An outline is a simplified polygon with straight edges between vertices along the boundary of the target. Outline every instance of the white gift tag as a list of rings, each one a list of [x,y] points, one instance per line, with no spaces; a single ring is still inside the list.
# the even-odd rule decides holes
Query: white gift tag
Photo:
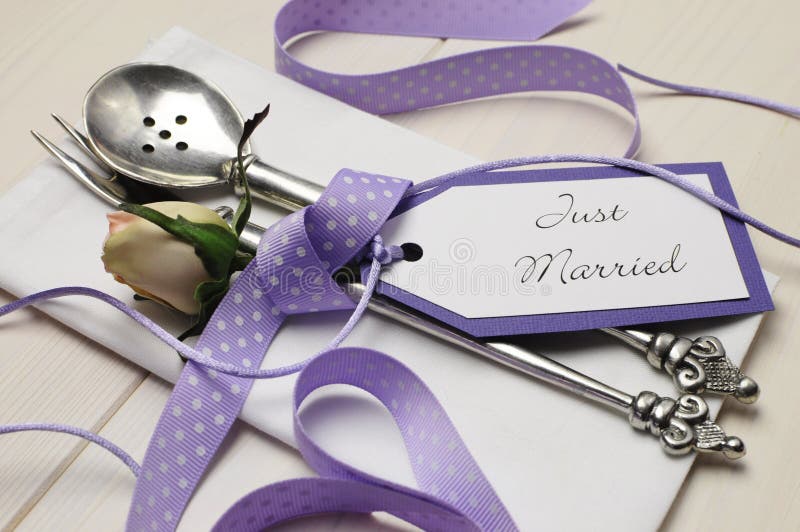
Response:
[[[450,323],[458,316],[456,325],[480,336],[481,320],[526,316],[556,316],[559,325],[546,330],[564,330],[680,319],[691,304],[749,299],[750,294],[740,262],[756,262],[742,224],[724,218],[718,210],[678,188],[655,177],[634,176],[618,168],[583,168],[483,174],[483,180],[495,183],[455,186],[390,220],[382,233],[388,243],[418,243],[423,253],[421,260],[396,262],[382,274],[382,292]],[[706,173],[683,174],[693,183],[724,196],[730,189],[720,165],[710,165]],[[717,304],[701,316],[753,311]],[[528,328],[496,331],[496,335],[541,331],[533,320]],[[606,312],[600,326],[585,312],[623,310],[628,312]],[[525,176],[530,182],[497,183],[511,176]],[[492,328],[502,327],[496,319]]]

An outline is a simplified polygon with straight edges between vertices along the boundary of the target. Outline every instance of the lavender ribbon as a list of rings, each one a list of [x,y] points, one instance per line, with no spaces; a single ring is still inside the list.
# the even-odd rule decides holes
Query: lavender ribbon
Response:
[[[361,512],[386,511],[426,530],[516,530],[513,522],[489,483],[462,442],[455,428],[432,393],[412,371],[387,355],[366,348],[340,348],[317,357],[300,374],[294,391],[295,433],[299,449],[305,459],[323,478],[298,479],[270,485],[248,494],[227,511],[217,523],[213,530],[256,530],[304,515],[340,511]],[[305,398],[316,389],[329,384],[346,384],[362,389],[377,397],[392,414],[400,429],[420,489],[416,490],[372,476],[334,458],[318,446],[306,431],[298,414],[298,409]]]
[[[399,69],[366,75],[346,75],[323,71],[305,64],[288,53],[287,45],[294,38],[306,32],[333,31],[427,37],[490,40],[535,40],[554,29],[566,19],[589,4],[591,0],[563,0],[556,2],[545,0],[499,0],[491,3],[481,0],[442,1],[438,0],[396,0],[392,1],[354,0],[331,2],[292,0],[285,4],[276,17],[274,29],[276,70],[289,78],[367,112],[375,114],[398,113],[486,97],[530,91],[565,91],[595,95],[619,105],[633,117],[635,127],[624,157],[632,157],[638,150],[641,140],[641,127],[635,98],[621,72],[651,84],[686,94],[724,99],[762,107],[794,116],[800,116],[800,108],[760,97],[723,90],[667,82],[637,72],[621,64],[616,67],[601,57],[588,51],[563,46],[533,45],[501,47],[460,54]]]
[[[294,37],[309,31],[340,31],[428,37],[506,40],[533,40],[548,32],[588,4],[590,0],[539,2],[466,0],[446,2],[431,0],[376,1],[358,0],[331,2],[292,0],[281,9],[275,20],[275,66],[279,73],[372,114],[396,113],[484,97],[531,91],[566,91],[596,95],[620,106],[632,116],[635,124],[632,138],[626,152],[628,158],[637,152],[641,138],[638,111],[630,88],[614,66],[595,54],[571,47],[535,45],[503,47],[461,54],[396,70],[364,75],[344,75],[327,72],[306,65],[289,54],[285,46]]]

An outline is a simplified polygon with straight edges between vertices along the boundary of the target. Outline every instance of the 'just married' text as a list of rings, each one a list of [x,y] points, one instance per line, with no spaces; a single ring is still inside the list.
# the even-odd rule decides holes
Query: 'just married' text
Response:
[[[578,254],[574,248],[566,247],[557,251],[534,253],[520,257],[514,265],[520,272],[519,282],[524,284],[546,282],[555,277],[563,284],[581,280],[600,279],[676,274],[682,271],[688,264],[680,258],[681,244],[675,243],[670,254],[660,257],[621,259],[612,263],[600,264]],[[564,204],[562,210],[544,214],[536,218],[535,227],[542,230],[549,230],[561,224],[578,224],[619,223],[631,213],[617,204],[607,209],[598,208],[587,211],[579,211],[575,206],[575,198],[573,194],[565,193],[556,197]]]

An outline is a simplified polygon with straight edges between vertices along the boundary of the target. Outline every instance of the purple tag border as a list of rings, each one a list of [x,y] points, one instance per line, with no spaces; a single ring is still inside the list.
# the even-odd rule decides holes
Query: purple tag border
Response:
[[[467,318],[380,280],[376,288],[378,292],[475,337],[487,337],[574,331],[605,327],[624,326],[744,314],[773,310],[774,306],[751,241],[744,224],[726,215],[722,214],[749,296],[741,299],[647,307],[488,318]],[[513,171],[478,172],[464,177],[454,186],[474,186],[519,183],[636,177],[644,175],[638,172],[609,166]],[[659,165],[664,168],[680,175],[705,174],[709,177],[714,193],[734,206],[738,205],[722,162],[706,162]],[[395,216],[431,199],[444,190],[438,190],[433,193],[420,195],[401,204],[395,212]]]

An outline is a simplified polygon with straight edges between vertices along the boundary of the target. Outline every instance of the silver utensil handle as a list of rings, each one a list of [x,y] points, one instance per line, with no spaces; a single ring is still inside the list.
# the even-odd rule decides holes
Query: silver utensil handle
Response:
[[[745,448],[741,440],[734,436],[727,436],[721,428],[709,419],[708,406],[700,396],[685,393],[676,399],[661,397],[650,391],[640,392],[636,397],[621,391],[535,352],[504,342],[483,342],[379,294],[373,294],[367,305],[371,311],[502,365],[613,409],[625,415],[633,428],[651,433],[658,438],[663,448],[668,454],[681,455],[693,450],[701,452],[720,452],[732,460],[744,456]],[[255,251],[264,229],[249,222],[240,236],[240,247]],[[357,282],[342,286],[354,301],[360,300],[365,287]]]
[[[368,308],[372,311],[454,345],[465,349],[522,372],[626,413],[633,402],[633,397],[541,355],[510,344],[499,342],[482,342],[444,324],[434,321],[411,308],[404,307],[384,296],[374,293],[368,303]],[[240,248],[254,253],[265,229],[249,222],[240,235]],[[342,286],[354,301],[358,301],[363,294],[364,285],[353,283]]]
[[[581,396],[595,401],[627,414],[635,397],[618,390],[542,355],[505,342],[484,342],[466,335],[460,331],[440,322],[435,321],[413,309],[402,305],[382,295],[374,293],[368,303],[368,308],[378,314],[413,328],[455,346],[460,347],[528,375],[547,382]],[[342,286],[355,303],[362,297],[365,287],[358,283],[350,283]]]
[[[658,438],[665,452],[672,455],[684,455],[692,451],[723,454],[729,459],[738,459],[746,454],[745,444],[737,436],[728,436],[719,425],[710,420],[708,404],[700,397],[693,394],[684,394],[675,399],[659,396],[653,392],[643,391],[634,397],[535,352],[502,342],[484,342],[467,336],[447,325],[433,320],[413,309],[404,306],[380,294],[373,294],[368,304],[370,310],[496,362],[585,398],[612,408],[625,415],[633,428],[650,433]],[[343,287],[351,298],[357,301],[364,292],[365,286],[353,282]]]
[[[281,207],[294,211],[316,202],[324,190],[324,187],[273,167],[249,155],[245,160],[247,180],[252,195]],[[238,173],[233,166],[231,176],[235,191],[239,196],[245,193]]]
[[[248,222],[243,229],[239,237],[239,249],[243,251],[255,254],[259,243],[265,229],[251,222]],[[231,208],[227,209],[231,213],[218,211],[225,220],[229,222],[231,221],[233,212]]]
[[[758,384],[751,378],[743,374],[738,366],[727,356],[722,342],[714,336],[702,336],[693,340],[666,332],[651,333],[630,329],[603,328],[599,330],[625,343],[642,353],[653,367],[665,372],[671,376],[676,387],[684,393],[711,393],[732,396],[741,403],[752,404],[758,399],[760,391]]]

